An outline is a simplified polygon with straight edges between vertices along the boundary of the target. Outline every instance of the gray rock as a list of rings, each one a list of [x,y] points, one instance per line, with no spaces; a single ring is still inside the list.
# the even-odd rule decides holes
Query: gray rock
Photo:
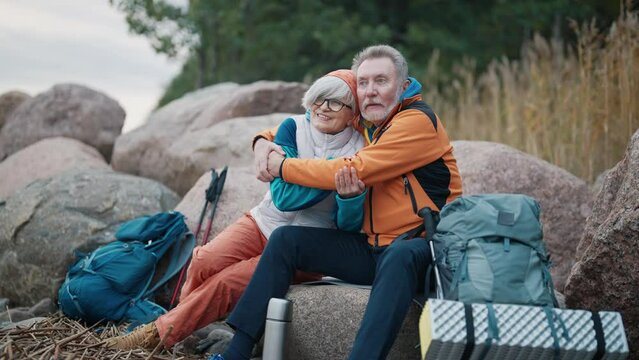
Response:
[[[226,350],[232,339],[235,332],[226,324],[221,322],[217,322],[206,328],[208,331],[205,338],[204,338],[198,342],[197,352],[202,353],[214,354],[215,353],[222,353]]]
[[[74,260],[73,251],[89,252],[99,246],[113,240],[115,231],[121,223],[140,216],[172,209],[179,200],[176,194],[157,182],[150,180],[105,170],[73,170],[48,179],[39,180],[16,192],[0,205],[0,279],[0,296],[9,298],[17,306],[32,304],[45,297],[55,298],[57,290],[66,273],[68,267]]]
[[[624,157],[607,175],[600,191],[595,199],[592,214],[587,220],[583,236],[576,250],[576,263],[572,269],[565,288],[566,301],[569,308],[582,308],[595,311],[606,310],[619,311],[622,315],[631,354],[639,354],[639,279],[639,269],[637,262],[639,253],[639,130],[632,136]]]
[[[213,240],[218,233],[234,222],[243,214],[259,203],[269,189],[269,185],[256,179],[252,165],[243,167],[229,167],[227,176],[223,191],[218,203],[209,240]],[[205,192],[211,181],[210,170],[202,176],[174,209],[185,214],[187,224],[194,233],[197,228],[197,223],[205,201]],[[201,243],[207,219],[205,219],[197,240]]]
[[[33,317],[28,319],[27,319],[17,322],[0,322],[0,330],[9,330],[19,328],[29,328],[33,325],[42,321],[44,321],[48,319],[45,317]]]
[[[47,178],[66,171],[72,168],[96,168],[111,169],[99,152],[94,148],[74,139],[58,137],[41,140],[14,153],[0,163],[0,199],[5,198],[17,190],[36,180]]]
[[[37,317],[45,317],[54,313],[57,311],[57,307],[51,298],[44,298],[36,304],[32,306],[28,311]]]
[[[594,182],[590,188],[590,192],[591,192],[593,198],[597,196],[602,189],[605,181],[607,177],[611,170],[612,169],[609,169],[602,172],[602,173],[597,176]]]
[[[0,130],[4,124],[7,117],[23,102],[31,98],[31,96],[25,93],[18,91],[11,91],[0,95]]]
[[[17,326],[22,326],[28,323],[28,320],[36,317],[39,318],[43,318],[58,311],[51,298],[44,298],[34,306],[30,307],[7,308],[6,305],[2,305],[2,309],[9,309],[5,311],[0,311],[0,324],[8,324],[6,323],[14,324],[13,328]],[[1,329],[4,325],[0,325]]]
[[[234,330],[224,322],[219,321],[197,330],[192,334],[174,346],[173,350],[189,354],[203,354],[209,356],[215,353],[223,353],[228,346],[234,335]],[[258,342],[255,347],[253,353],[253,357],[260,353],[263,344]]]
[[[84,86],[72,84],[60,84],[45,92],[25,101],[10,114],[0,132],[0,160],[27,146],[45,138],[59,136],[77,139],[96,148],[107,160],[111,158],[111,154],[116,137],[120,134],[125,117],[125,113],[121,106],[113,99],[101,93]]]
[[[14,323],[23,321],[34,317],[35,315],[30,311],[28,307],[18,307],[16,308],[12,308],[7,311],[0,313],[0,323],[5,323],[10,322]]]
[[[277,113],[268,115],[229,119],[197,132],[188,133],[173,142],[169,148],[165,149],[163,173],[166,177],[167,185],[181,194],[186,193],[196,182],[202,173],[213,167],[222,167],[227,164],[236,167],[250,165],[253,161],[253,153],[251,149],[251,141],[256,132],[260,129],[273,128],[292,114]]]
[[[464,194],[499,193],[514,193],[525,194],[534,198],[541,204],[541,219],[544,225],[544,238],[554,266],[550,269],[556,289],[562,291],[567,277],[574,262],[574,253],[582,234],[585,220],[590,213],[590,194],[586,183],[570,173],[547,162],[502,144],[479,141],[453,141],[454,152],[462,178]]]
[[[370,290],[344,286],[323,285],[319,286],[296,285],[292,287],[287,296],[293,303],[293,318],[288,340],[288,359],[326,359],[328,354],[331,359],[346,359],[350,351],[368,301]],[[419,344],[418,324],[421,308],[416,305],[411,305],[407,316],[387,359],[420,359],[420,350],[415,346]]]
[[[222,168],[225,164],[235,167],[253,164],[253,151],[251,151],[251,141],[258,129],[270,128],[278,125],[291,114],[276,113],[267,115],[229,119],[197,132],[188,133],[178,139],[165,151],[164,158],[166,164],[163,169],[165,178],[164,183],[181,194],[186,193],[203,173],[212,167]]]
[[[246,152],[251,153],[250,142],[243,142],[262,128],[242,129],[248,133],[233,134],[231,139],[224,136],[224,144],[218,145],[211,139],[207,139],[202,133],[216,124],[230,119],[278,113],[302,113],[301,98],[306,88],[304,84],[273,81],[261,81],[252,84],[244,85],[225,83],[212,86],[187,95],[163,107],[152,114],[145,125],[119,137],[116,141],[112,165],[115,170],[159,180],[182,195],[189,190],[202,172],[211,167],[220,167],[226,164],[234,164],[232,158],[213,161],[206,158],[209,154],[215,153],[234,141]]]
[[[554,293],[557,300],[559,306],[558,307],[562,309],[566,309],[566,301],[565,297],[562,293],[555,290],[555,292]]]

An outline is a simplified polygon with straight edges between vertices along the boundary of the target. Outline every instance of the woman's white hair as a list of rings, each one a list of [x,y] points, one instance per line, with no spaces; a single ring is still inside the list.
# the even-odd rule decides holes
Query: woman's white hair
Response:
[[[340,101],[349,106],[354,110],[356,109],[355,98],[346,82],[335,76],[323,76],[315,81],[306,92],[302,100],[302,105],[306,110],[310,109],[312,104],[318,99],[335,99]]]

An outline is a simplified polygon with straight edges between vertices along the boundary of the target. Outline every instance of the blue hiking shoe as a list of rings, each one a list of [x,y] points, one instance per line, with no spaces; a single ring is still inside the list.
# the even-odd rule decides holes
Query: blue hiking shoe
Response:
[[[209,360],[224,360],[224,359],[221,354],[215,354],[211,355],[208,359]]]

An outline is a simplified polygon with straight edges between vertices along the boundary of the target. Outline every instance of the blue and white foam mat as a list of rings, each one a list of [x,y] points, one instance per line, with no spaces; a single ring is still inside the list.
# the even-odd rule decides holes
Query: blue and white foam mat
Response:
[[[469,304],[453,301],[430,299],[425,305],[419,324],[422,359],[471,360],[496,359],[505,360],[536,360],[540,359],[583,360],[605,359],[609,360],[626,359],[629,353],[628,345],[621,316],[618,312],[603,311],[595,313],[583,310],[554,309],[541,307],[499,304]]]

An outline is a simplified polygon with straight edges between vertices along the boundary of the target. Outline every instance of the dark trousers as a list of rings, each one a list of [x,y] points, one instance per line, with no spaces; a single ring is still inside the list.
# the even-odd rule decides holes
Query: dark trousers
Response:
[[[387,247],[373,247],[368,244],[365,235],[329,229],[291,226],[283,226],[273,232],[250,282],[236,307],[226,321],[231,325],[259,341],[264,331],[267,308],[270,297],[284,298],[293,279],[296,270],[321,273],[355,284],[372,285],[369,301],[352,349],[349,359],[384,359],[390,350],[414,296],[423,286],[426,267],[431,261],[429,246],[424,239],[396,241]],[[327,359],[332,357],[327,348]]]

